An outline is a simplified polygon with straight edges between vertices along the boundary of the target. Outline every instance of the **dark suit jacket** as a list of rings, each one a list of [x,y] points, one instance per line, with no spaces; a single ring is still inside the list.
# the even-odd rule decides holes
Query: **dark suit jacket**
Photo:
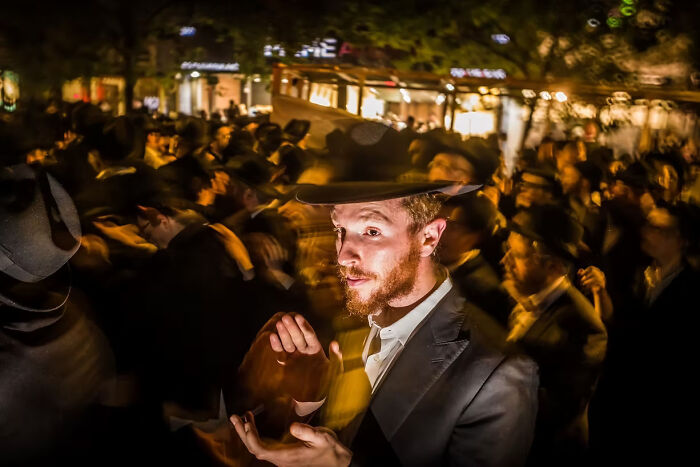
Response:
[[[504,326],[508,325],[508,317],[515,304],[506,290],[502,287],[500,277],[480,252],[473,258],[467,261],[452,272],[452,277],[455,284],[466,298]]]
[[[529,358],[504,355],[489,339],[495,335],[502,335],[489,319],[473,306],[466,305],[454,287],[422,323],[391,366],[371,398],[369,409],[340,433],[341,440],[348,444],[353,452],[353,465],[388,465],[397,464],[409,466],[459,465],[470,466],[506,466],[523,464],[531,444],[537,408],[536,394],[538,382],[535,364]]]
[[[518,342],[520,347],[538,363],[540,382],[539,412],[537,418],[537,427],[531,460],[536,459],[532,465],[572,465],[584,451],[588,441],[588,424],[587,409],[597,381],[605,355],[607,340],[606,329],[590,303],[574,286],[569,286],[563,294],[546,308],[532,326]]]

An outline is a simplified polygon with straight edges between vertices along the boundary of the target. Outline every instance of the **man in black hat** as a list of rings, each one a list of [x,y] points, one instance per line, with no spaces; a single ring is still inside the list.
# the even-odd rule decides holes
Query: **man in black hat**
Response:
[[[588,438],[587,408],[597,380],[605,354],[607,339],[605,327],[591,304],[570,282],[568,276],[572,264],[577,258],[577,247],[582,234],[580,226],[561,208],[553,205],[541,205],[522,210],[513,218],[503,260],[508,286],[518,303],[511,313],[508,340],[521,348],[539,364],[540,398],[535,439],[530,456],[530,465],[578,465],[583,462]]]
[[[536,372],[530,359],[508,357],[489,345],[481,331],[488,328],[477,308],[466,306],[444,268],[437,265],[433,257],[447,222],[438,216],[441,200],[434,192],[454,186],[444,183],[416,183],[353,182],[302,189],[296,197],[304,203],[333,205],[332,218],[337,236],[338,271],[345,290],[347,311],[368,321],[354,347],[350,338],[343,352],[353,358],[344,362],[347,369],[327,398],[324,423],[340,432],[338,436],[328,429],[294,422],[289,431],[298,441],[280,446],[260,438],[250,411],[244,420],[234,415],[230,418],[240,438],[256,457],[278,465],[436,465],[446,463],[453,465],[517,465],[523,463],[531,441],[535,412]],[[321,359],[331,366],[311,326],[301,315],[283,315],[269,333],[269,343],[287,369],[305,358]],[[356,384],[353,391],[342,396],[343,382]],[[339,356],[338,343],[331,343],[331,358]]]
[[[90,408],[95,406],[110,375],[110,351],[103,336],[71,293],[71,273],[67,263],[80,247],[81,230],[76,208],[67,193],[52,177],[23,165],[0,168],[0,217],[2,224],[0,231],[0,458],[3,465],[54,465],[87,463],[98,427],[84,425]]]

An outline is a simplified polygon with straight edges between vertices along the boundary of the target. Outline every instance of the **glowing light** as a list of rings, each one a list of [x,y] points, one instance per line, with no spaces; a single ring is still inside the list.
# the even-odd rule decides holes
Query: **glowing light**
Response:
[[[288,83],[290,81],[286,78],[284,78],[280,81],[284,84]]]
[[[406,89],[402,88],[401,87],[400,92],[401,94],[404,101],[404,102],[409,103],[411,103],[411,98],[409,93]]]
[[[612,28],[617,28],[621,26],[622,25],[622,21],[620,18],[610,17],[607,20],[607,22],[608,26]]]
[[[619,101],[622,102],[627,101],[631,99],[631,97],[627,92],[621,91],[617,91],[619,92],[613,92],[612,96],[615,101]]]
[[[523,97],[528,98],[534,98],[538,95],[537,94],[534,90],[528,89],[523,89],[522,91]]]
[[[568,97],[567,96],[564,92],[559,91],[554,94],[554,98],[559,102],[563,102],[567,101]]]
[[[483,94],[487,94],[488,92],[488,88],[485,86],[480,86],[478,89],[479,93]]]
[[[197,78],[201,76],[201,75],[198,71],[194,71],[190,73],[190,76],[193,78]]]
[[[490,92],[492,95],[496,96],[500,95],[501,92],[499,88],[492,88],[491,87]]]
[[[446,89],[450,91],[454,91],[455,89],[454,85],[450,83],[447,83],[446,85]]]
[[[630,5],[625,5],[620,8],[620,13],[624,16],[633,16],[637,11],[635,7]]]
[[[182,78],[182,74],[178,72],[178,73],[175,74],[175,79],[178,80]]]
[[[260,77],[256,77],[252,80],[257,83],[261,82],[261,78]]]
[[[437,97],[436,95],[435,103],[438,105],[442,105],[445,102],[446,98],[445,94],[440,93]]]
[[[542,91],[540,94],[540,97],[544,100],[551,100],[552,98],[551,94],[550,93],[546,91]]]
[[[194,36],[196,33],[196,28],[192,26],[184,26],[180,28],[179,35],[183,37],[187,37]]]
[[[477,112],[457,112],[455,116],[454,130],[464,135],[474,135],[485,136],[495,131],[495,116],[493,112],[479,111]]]
[[[637,0],[622,0],[622,3],[629,5],[635,5],[637,2]]]
[[[451,68],[450,71],[451,76],[458,78],[462,78],[466,76],[471,77],[483,78],[496,79],[505,79],[507,75],[504,69],[492,69],[470,68]]]
[[[492,36],[491,34],[491,39],[495,42],[499,44],[504,45],[510,42],[510,38],[508,35],[504,34],[493,34]]]
[[[600,26],[600,22],[598,19],[594,18],[590,18],[587,22],[588,25],[593,28],[598,28],[596,27]]]

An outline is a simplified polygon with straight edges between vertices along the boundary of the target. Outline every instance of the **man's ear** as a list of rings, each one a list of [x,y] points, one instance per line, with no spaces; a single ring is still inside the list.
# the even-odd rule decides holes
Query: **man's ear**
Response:
[[[421,254],[422,257],[426,257],[431,256],[437,247],[441,237],[446,227],[446,220],[443,218],[437,218],[426,225],[421,232],[422,237]]]

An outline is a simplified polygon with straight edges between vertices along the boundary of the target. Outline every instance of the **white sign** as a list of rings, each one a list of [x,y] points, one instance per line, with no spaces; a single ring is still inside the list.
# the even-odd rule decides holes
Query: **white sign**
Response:
[[[181,64],[181,70],[219,71],[232,72],[237,72],[240,70],[240,66],[237,62],[235,63],[228,63],[206,62],[194,62],[186,61]]]
[[[196,28],[192,26],[184,26],[180,28],[180,36],[186,37],[193,36],[196,34]]]
[[[506,79],[507,73],[502,69],[490,69],[468,68],[451,68],[450,72],[451,76],[456,78],[471,77],[481,78],[500,79]]]
[[[491,39],[495,42],[502,45],[508,44],[510,42],[510,38],[508,35],[504,34],[493,34],[492,36],[491,34]]]
[[[157,110],[159,107],[160,101],[159,97],[155,96],[146,96],[143,100],[143,105],[150,110],[153,111]]]
[[[301,49],[293,55],[296,57],[305,58],[322,58],[331,59],[337,57],[337,39],[333,38],[315,39],[311,45],[304,44]],[[278,44],[269,44],[264,46],[263,52],[265,57],[271,57],[275,56],[282,57],[286,56],[286,51]]]

